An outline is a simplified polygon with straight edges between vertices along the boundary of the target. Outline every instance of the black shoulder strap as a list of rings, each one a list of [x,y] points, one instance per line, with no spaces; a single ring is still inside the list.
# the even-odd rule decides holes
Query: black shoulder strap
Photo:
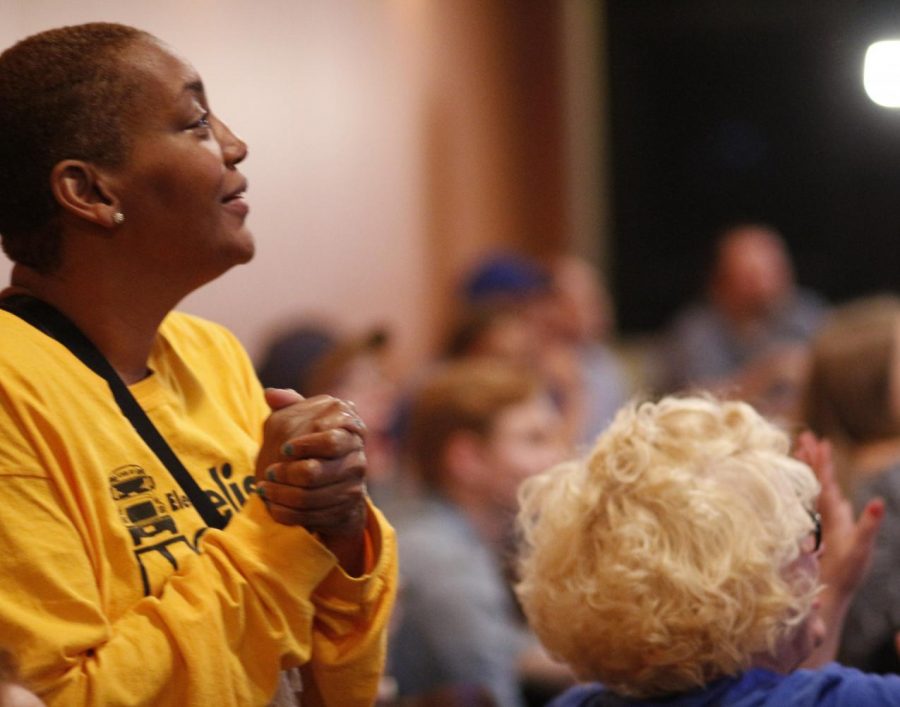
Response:
[[[162,462],[187,495],[193,505],[209,527],[221,529],[225,527],[227,520],[215,507],[153,424],[120,377],[100,351],[67,317],[50,305],[29,295],[15,294],[0,300],[0,308],[12,313],[65,346],[83,363],[98,375],[105,379],[121,411],[144,441]]]

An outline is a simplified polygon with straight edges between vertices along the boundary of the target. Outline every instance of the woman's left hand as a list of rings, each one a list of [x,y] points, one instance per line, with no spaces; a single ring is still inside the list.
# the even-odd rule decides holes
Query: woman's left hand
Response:
[[[877,534],[884,511],[884,502],[880,499],[872,499],[855,520],[852,505],[836,481],[831,444],[826,440],[820,440],[810,432],[803,432],[797,439],[795,457],[810,466],[820,482],[821,490],[818,501],[818,508],[822,521],[823,548],[820,560],[820,576],[827,586],[849,598],[859,586],[869,566]]]
[[[818,501],[818,510],[821,516],[823,540],[819,564],[820,576],[824,586],[821,596],[820,614],[825,622],[827,631],[825,641],[805,665],[810,666],[820,665],[835,658],[843,624],[851,599],[864,578],[870,563],[877,535],[884,513],[884,502],[880,499],[871,500],[855,520],[851,502],[844,494],[836,480],[831,445],[827,440],[820,440],[810,432],[803,432],[798,436],[794,454],[796,458],[810,466],[820,482],[821,490]]]

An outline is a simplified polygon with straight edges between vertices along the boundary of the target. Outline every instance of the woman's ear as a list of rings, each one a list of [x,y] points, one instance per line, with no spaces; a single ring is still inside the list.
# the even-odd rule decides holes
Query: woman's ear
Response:
[[[55,198],[65,212],[79,218],[95,224],[99,227],[113,229],[121,222],[116,220],[116,215],[120,210],[117,205],[117,201],[109,190],[103,175],[94,165],[83,160],[62,160],[55,165],[51,172],[51,189]]]

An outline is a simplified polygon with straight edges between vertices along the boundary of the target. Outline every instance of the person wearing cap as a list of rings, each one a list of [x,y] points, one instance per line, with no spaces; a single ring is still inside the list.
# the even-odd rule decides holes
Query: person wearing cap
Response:
[[[501,251],[479,261],[463,279],[461,289],[462,312],[447,345],[449,355],[489,355],[509,359],[531,367],[547,380],[563,415],[567,438],[574,444],[590,442],[626,400],[631,386],[617,357],[605,341],[611,332],[612,308],[600,275],[586,260],[570,254],[558,255],[548,266],[518,253]]]

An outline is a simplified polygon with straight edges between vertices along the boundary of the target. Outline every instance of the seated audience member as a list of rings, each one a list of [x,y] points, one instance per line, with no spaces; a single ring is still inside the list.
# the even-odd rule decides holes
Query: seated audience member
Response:
[[[424,694],[443,687],[466,685],[486,688],[500,707],[523,705],[520,693],[521,667],[532,675],[559,681],[569,677],[561,667],[547,660],[517,614],[512,594],[503,574],[516,507],[515,494],[519,481],[560,459],[559,415],[538,379],[526,370],[498,360],[466,359],[437,370],[419,388],[412,401],[407,442],[412,462],[429,493],[414,512],[397,519],[401,564],[401,598],[397,629],[390,646],[390,666],[401,696]]]
[[[553,337],[544,322],[540,322],[520,307],[506,302],[494,302],[465,310],[451,333],[445,352],[448,359],[487,358],[503,361],[527,368],[547,382],[547,386],[563,420],[562,435],[568,443],[575,443],[580,436],[584,414],[585,389],[582,363],[574,347]]]
[[[44,702],[18,682],[18,672],[12,654],[0,648],[0,707],[45,707]]]
[[[500,359],[533,369],[539,367],[540,343],[539,338],[541,331],[518,307],[505,303],[494,303],[465,308],[451,332],[444,350],[447,358],[458,359],[467,357]]]
[[[586,260],[572,255],[558,257],[553,265],[552,272],[558,311],[558,331],[563,340],[569,342],[580,357],[583,398],[583,419],[575,440],[588,445],[610,423],[616,412],[630,398],[631,386],[616,354],[608,344],[614,325],[614,315],[611,299],[602,277],[595,267]]]
[[[581,679],[599,682],[573,689],[552,703],[555,707],[698,706],[900,705],[900,678],[866,675],[832,663],[815,670],[798,668],[827,662],[834,650],[844,610],[869,557],[882,509],[878,502],[871,503],[856,523],[834,480],[827,445],[803,434],[798,453],[808,464],[789,455],[789,437],[743,402],[720,402],[706,397],[671,398],[624,407],[585,459],[565,463],[522,483],[518,520],[522,539],[517,593],[531,625],[551,654],[567,662]]]
[[[296,389],[303,396],[329,395],[352,402],[367,428],[366,443],[367,477],[373,497],[377,497],[390,483],[395,470],[395,445],[392,428],[398,397],[398,389],[389,366],[390,338],[385,329],[374,328],[359,336],[341,336],[325,325],[309,323],[282,331],[270,341],[262,357],[258,370],[260,380],[265,387]]]
[[[835,447],[840,479],[856,507],[860,508],[873,497],[882,497],[886,504],[886,514],[876,542],[872,567],[850,607],[838,655],[840,662],[873,672],[900,672],[900,664],[894,640],[900,630],[900,442],[900,297],[884,296],[861,299],[836,309],[812,343],[810,371],[803,402],[803,417],[813,431],[831,440]]]
[[[714,260],[708,283],[705,301],[695,303],[678,315],[669,330],[662,350],[663,388],[670,391],[687,386],[699,386],[751,401],[766,413],[781,414],[793,407],[805,369],[806,343],[818,327],[825,310],[824,303],[814,294],[796,286],[791,261],[784,242],[776,231],[764,225],[746,224],[728,228],[717,240]]]
[[[584,299],[596,293],[584,292],[592,284],[568,262],[560,261],[560,268],[548,268],[520,253],[498,253],[481,261],[463,278],[460,315],[446,351],[451,357],[470,356],[488,356],[502,358],[530,367],[547,382],[563,416],[566,438],[575,444],[591,436],[585,427],[596,423],[590,412],[595,412],[602,420],[605,408],[597,399],[597,374],[605,375],[612,370],[609,359],[598,360],[597,356],[588,339],[601,331],[597,325],[603,319],[592,312],[586,318],[580,310]],[[617,380],[610,388],[617,396],[619,384]],[[606,398],[607,389],[600,392]]]
[[[460,309],[457,323],[448,342],[447,352],[450,357],[473,356],[489,356],[503,358],[539,370],[543,368],[547,344],[555,344],[556,310],[555,290],[551,271],[524,255],[508,252],[492,254],[479,262],[464,276],[460,289]]]

